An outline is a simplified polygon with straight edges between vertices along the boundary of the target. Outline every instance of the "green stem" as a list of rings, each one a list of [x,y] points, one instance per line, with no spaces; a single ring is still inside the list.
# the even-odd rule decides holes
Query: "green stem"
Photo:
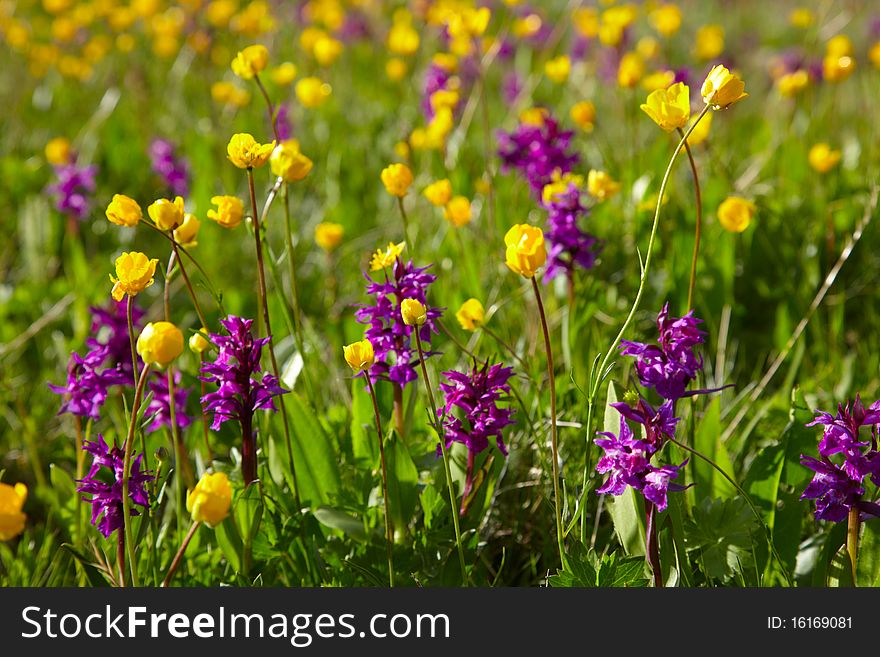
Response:
[[[858,506],[854,504],[851,508],[848,515],[848,524],[847,531],[846,548],[852,563],[853,580],[854,586],[856,581],[855,576],[857,566],[859,535],[860,528],[859,511]]]
[[[129,568],[131,575],[131,586],[139,587],[136,558],[136,547],[132,530],[132,524],[130,510],[129,486],[131,470],[131,460],[138,414],[140,407],[143,391],[151,368],[147,363],[141,373],[136,387],[127,437],[124,446],[124,454],[122,488],[122,496],[125,542],[128,552]]]
[[[132,313],[133,307],[133,295],[128,295],[127,302],[126,314],[132,360],[133,376],[133,380],[135,387],[138,385],[138,375],[137,356]]]
[[[684,136],[684,131],[678,127],[678,134],[683,138],[691,169],[694,183],[696,211],[696,218],[695,235],[693,252],[690,273],[688,292],[687,311],[693,310],[693,299],[695,286],[698,256],[701,237],[702,217],[702,203],[701,190],[696,166],[690,146]]]
[[[162,588],[168,587],[188,546],[201,523],[195,521],[191,526],[173,560],[165,577],[161,584]]]
[[[402,219],[405,239],[410,248],[410,252],[415,258],[415,247],[414,242],[410,239],[408,216],[405,210],[403,198],[398,196],[397,199],[399,209]]]
[[[364,378],[366,379],[373,406],[376,426],[378,434],[379,443],[384,507],[387,558],[389,570],[389,581],[390,587],[394,588],[393,542],[393,529],[390,511],[390,505],[387,481],[387,472],[384,448],[384,441],[379,410],[374,388],[368,371],[364,371]]]

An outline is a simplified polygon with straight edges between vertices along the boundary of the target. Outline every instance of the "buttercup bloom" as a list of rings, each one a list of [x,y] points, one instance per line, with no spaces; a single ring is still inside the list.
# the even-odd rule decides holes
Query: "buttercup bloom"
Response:
[[[483,305],[478,299],[470,298],[461,305],[455,316],[463,330],[473,331],[484,324],[485,312]]]
[[[401,305],[401,315],[405,324],[409,326],[423,326],[427,319],[427,310],[424,304],[416,299],[407,298],[402,300]]]
[[[406,242],[394,243],[390,241],[385,251],[378,249],[371,258],[370,265],[370,271],[373,272],[381,270],[391,266],[396,263],[398,259],[405,247]]]
[[[22,533],[25,527],[26,515],[21,511],[26,500],[28,491],[25,484],[17,483],[13,486],[0,482],[0,541],[8,541]]]
[[[403,164],[397,163],[387,166],[381,173],[381,180],[387,192],[393,196],[404,197],[413,181],[413,175],[409,167]]]
[[[201,222],[194,214],[189,213],[185,213],[183,223],[173,231],[173,238],[184,247],[193,247],[197,246],[197,237]]]
[[[204,473],[194,489],[187,492],[186,505],[187,510],[191,515],[193,522],[203,522],[212,527],[217,526],[228,516],[232,499],[232,490],[226,473],[219,472],[217,473]]]
[[[645,68],[643,58],[637,53],[629,52],[624,54],[620,61],[617,77],[618,83],[621,87],[628,88],[632,88],[636,86],[643,75]]]
[[[117,225],[131,227],[136,226],[143,217],[142,209],[138,203],[133,199],[125,195],[119,194],[115,194],[107,208],[105,213],[109,221]]]
[[[702,86],[701,94],[705,103],[709,105],[715,110],[724,109],[749,96],[744,91],[745,84],[738,76],[732,73],[724,65],[717,65],[711,69]]]
[[[813,146],[808,153],[808,160],[811,167],[816,171],[823,174],[828,172],[838,164],[842,156],[841,151],[832,149],[827,143],[820,143]]]
[[[641,109],[660,127],[667,132],[686,126],[690,115],[690,94],[688,86],[680,82],[665,89],[659,89],[649,94],[645,104],[641,104]]]
[[[274,149],[270,158],[270,165],[273,175],[283,178],[287,182],[294,182],[304,179],[312,169],[313,161],[300,152],[298,141],[292,139],[283,142]]]
[[[330,95],[332,90],[330,85],[324,82],[320,78],[314,77],[308,77],[300,80],[295,86],[295,93],[300,103],[307,108],[314,108],[320,106]]]
[[[512,271],[527,278],[532,278],[535,274],[545,263],[547,257],[543,233],[541,229],[527,224],[517,224],[510,228],[504,238],[506,249],[505,262]]]
[[[724,51],[724,30],[722,26],[713,24],[703,26],[699,28],[696,35],[694,53],[697,58],[704,61],[710,60],[719,56]]]
[[[197,354],[201,354],[210,348],[211,344],[202,334],[208,335],[208,330],[204,327],[202,327],[200,332],[192,334],[188,342],[189,347],[192,352]]]
[[[109,276],[114,285],[110,294],[114,300],[121,301],[126,294],[134,296],[153,284],[156,267],[158,263],[158,259],[149,259],[145,254],[138,252],[124,252],[115,260],[115,269],[116,277]]]
[[[471,204],[469,199],[464,196],[455,196],[447,203],[444,209],[444,218],[456,227],[461,227],[471,222]]]
[[[227,146],[228,159],[238,168],[258,168],[263,166],[269,159],[276,145],[274,140],[267,144],[260,144],[256,142],[253,136],[247,133],[239,133],[232,136]]]
[[[169,322],[161,321],[153,323],[148,323],[141,332],[136,343],[137,352],[146,364],[161,367],[167,366],[182,353],[184,345],[183,335],[175,325]]]
[[[424,190],[423,194],[431,204],[437,207],[442,207],[446,205],[452,197],[452,189],[451,182],[447,179],[442,179],[428,185]]]
[[[571,69],[571,59],[566,55],[561,55],[547,61],[544,68],[546,74],[549,79],[558,84],[564,83],[569,77]]]
[[[235,228],[242,222],[244,215],[244,209],[242,201],[236,197],[223,195],[211,197],[211,202],[217,206],[217,210],[209,209],[207,213],[208,218],[222,226],[230,229]]]
[[[594,170],[590,170],[588,174],[587,183],[587,189],[588,193],[601,201],[609,199],[619,192],[621,187],[620,183],[616,181],[605,171]]]
[[[175,229],[183,223],[185,214],[183,197],[177,196],[173,202],[167,199],[160,199],[151,204],[148,208],[148,214],[153,221],[160,230],[167,231]]]
[[[315,241],[321,249],[329,253],[339,246],[342,241],[344,234],[344,229],[341,224],[330,222],[322,222],[315,226]]]
[[[589,101],[582,101],[575,104],[570,111],[570,117],[581,129],[587,132],[591,132],[594,126],[596,115],[596,110],[594,104]]]
[[[231,68],[236,75],[243,79],[251,79],[265,69],[268,63],[269,57],[269,53],[265,46],[259,45],[252,45],[237,53],[231,64]]]
[[[72,158],[72,149],[69,139],[62,137],[57,137],[48,141],[44,149],[44,153],[47,161],[54,166],[59,166],[64,165],[70,162]]]
[[[370,369],[375,361],[375,355],[373,345],[367,338],[363,340],[347,345],[343,347],[344,357],[349,366],[357,373]]]
[[[733,232],[741,233],[747,229],[755,215],[756,207],[754,203],[745,199],[736,196],[732,196],[725,199],[720,205],[717,212],[719,222],[724,229]]]

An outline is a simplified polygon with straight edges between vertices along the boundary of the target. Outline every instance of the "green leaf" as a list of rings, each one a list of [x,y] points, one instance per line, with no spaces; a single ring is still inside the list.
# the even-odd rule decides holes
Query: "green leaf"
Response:
[[[258,482],[251,482],[238,497],[235,502],[233,512],[240,537],[245,544],[250,544],[257,533],[261,522],[263,511],[263,503]]]
[[[845,545],[837,550],[829,565],[827,576],[827,586],[833,588],[850,588],[854,586],[854,577],[852,567],[852,561]]]
[[[735,573],[743,571],[749,564],[753,564],[752,549],[753,537],[757,531],[755,518],[745,501],[740,496],[732,499],[706,499],[693,510],[693,520],[687,523],[685,541],[689,550],[699,552],[697,562],[701,564],[707,577],[724,581],[730,580]]]
[[[97,565],[89,560],[71,544],[67,543],[63,543],[61,547],[73,556],[82,566],[91,586],[96,587],[104,587],[108,586],[108,582],[103,572],[99,569]]]
[[[857,566],[857,584],[861,587],[875,587],[880,586],[880,523],[875,519],[864,523],[864,528],[860,539]]]
[[[236,573],[241,572],[241,562],[242,542],[234,521],[230,515],[224,521],[215,527],[215,536],[223,554]]]
[[[328,503],[341,490],[341,480],[339,470],[339,462],[331,439],[304,400],[295,392],[290,392],[284,399],[290,425],[293,456],[300,496],[303,503],[315,505]],[[284,434],[276,430],[273,436],[274,441],[281,441],[276,447],[281,453],[285,471],[289,470]]]
[[[364,389],[364,380],[356,377],[352,382],[352,416],[350,429],[352,444],[352,452],[356,461],[362,462],[368,467],[375,467],[378,460],[378,443],[376,431],[374,411],[371,398],[368,391]]]
[[[388,488],[393,526],[398,530],[405,528],[412,517],[418,503],[418,471],[407,447],[392,429],[386,440],[385,449],[388,483]]]
[[[367,533],[361,520],[342,511],[328,506],[320,506],[313,513],[316,519],[324,525],[333,529],[337,529],[354,539],[360,541],[365,541],[367,538]]]
[[[695,449],[716,463],[719,467],[730,475],[734,472],[732,464],[726,448],[721,442],[720,396],[716,396],[709,404],[697,428],[695,438]],[[696,457],[692,459],[696,501],[715,497],[728,498],[736,496],[737,492],[733,486],[708,463],[702,459]]]

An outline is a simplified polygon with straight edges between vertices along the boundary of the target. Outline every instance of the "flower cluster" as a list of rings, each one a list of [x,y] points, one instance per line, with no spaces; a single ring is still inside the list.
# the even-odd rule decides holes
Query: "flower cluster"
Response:
[[[63,386],[47,384],[53,392],[65,396],[58,414],[67,413],[96,420],[100,420],[100,410],[107,398],[109,389],[112,385],[123,385],[131,381],[131,374],[126,374],[119,368],[114,367],[101,369],[110,352],[108,346],[100,346],[86,353],[84,357],[75,352],[71,354],[67,374],[67,383]]]
[[[90,208],[89,196],[95,189],[95,179],[97,172],[97,166],[79,166],[74,162],[59,165],[54,168],[56,179],[54,183],[48,186],[47,191],[55,197],[55,209],[67,215],[82,221],[87,215]]]
[[[86,346],[93,351],[106,346],[109,365],[123,371],[130,381],[132,374],[131,348],[126,315],[126,301],[111,301],[106,308],[94,306],[89,308],[92,314],[91,331],[91,336],[86,339]],[[134,331],[138,333],[142,325],[144,311],[132,302],[132,322]]]
[[[593,267],[601,246],[597,238],[581,229],[578,224],[579,220],[588,214],[587,208],[582,205],[580,190],[575,182],[569,182],[563,191],[551,194],[544,204],[548,212],[547,222],[548,227],[544,235],[550,245],[547,268],[545,274],[545,281],[549,281],[561,274],[571,277],[576,266],[588,269]]]
[[[386,379],[403,386],[417,379],[416,367],[418,363],[412,343],[413,330],[420,330],[419,336],[423,343],[430,347],[431,334],[437,332],[433,321],[441,316],[441,309],[428,307],[426,321],[421,327],[406,326],[401,315],[401,304],[404,299],[414,299],[427,306],[426,296],[429,286],[437,277],[426,272],[429,267],[416,268],[411,260],[405,264],[398,257],[390,265],[392,270],[390,279],[385,269],[385,282],[377,281],[364,274],[368,281],[367,292],[374,300],[374,304],[361,306],[356,312],[358,322],[369,325],[364,335],[374,346],[376,362],[369,374],[373,380]],[[393,363],[388,362],[388,355],[393,355]],[[425,358],[434,352],[426,351]]]
[[[92,504],[92,516],[91,521],[105,537],[109,537],[112,533],[124,526],[123,501],[124,452],[120,447],[109,448],[102,435],[98,435],[97,443],[86,441],[82,449],[92,455],[93,459],[92,465],[86,477],[81,480],[77,490],[92,497],[83,499]],[[144,485],[155,477],[141,470],[143,455],[141,454],[133,458],[130,465],[129,490],[129,499],[133,504],[147,508],[150,502]],[[112,474],[112,483],[107,483],[98,476],[102,468],[107,468]],[[137,516],[141,513],[132,506],[129,511],[132,516]]]
[[[171,397],[166,373],[156,372],[147,384],[152,396],[146,408],[144,417],[150,419],[150,423],[145,429],[150,432],[156,431],[163,427],[172,428],[171,413]],[[181,374],[179,370],[174,372],[174,387],[175,419],[177,427],[182,429],[187,427],[194,421],[185,412],[186,403],[190,390],[181,386]]]
[[[248,432],[252,427],[252,417],[254,412],[261,409],[276,410],[272,397],[289,392],[281,387],[274,376],[261,373],[260,360],[263,346],[269,342],[269,338],[255,339],[251,332],[252,320],[231,315],[220,321],[229,335],[210,334],[212,341],[218,348],[219,352],[214,362],[203,362],[201,369],[203,381],[217,384],[219,389],[202,397],[201,402],[206,412],[212,412],[214,417],[211,429],[216,430],[226,421],[236,419]]]
[[[175,157],[174,147],[169,141],[157,138],[152,141],[149,147],[149,154],[152,165],[152,171],[160,177],[167,188],[176,196],[187,196],[189,189],[189,164],[183,159]]]
[[[658,315],[659,344],[653,345],[622,340],[620,346],[622,355],[636,356],[636,371],[641,384],[654,390],[665,399],[674,401],[684,396],[697,393],[686,393],[687,386],[696,376],[703,366],[702,357],[694,352],[694,347],[704,342],[705,333],[696,327],[703,321],[693,316],[693,310],[679,318],[670,318],[667,303]]]
[[[876,485],[880,485],[880,453],[877,449],[877,425],[880,421],[880,401],[876,401],[866,409],[857,394],[854,404],[839,405],[836,416],[820,411],[816,411],[816,418],[806,426],[824,425],[823,436],[818,446],[820,459],[801,454],[800,463],[815,473],[800,499],[816,499],[815,519],[836,522],[846,519],[851,509],[858,509],[861,517],[880,516],[880,505],[861,499],[865,494],[864,480],[867,476]],[[858,440],[860,427],[871,427],[870,442]]]
[[[502,170],[515,169],[527,179],[535,195],[540,195],[545,185],[551,182],[554,173],[563,174],[570,172],[579,160],[578,154],[567,152],[574,132],[561,130],[558,123],[547,111],[541,111],[540,120],[523,122],[513,132],[507,133],[502,131],[498,133],[498,153],[502,163]]]

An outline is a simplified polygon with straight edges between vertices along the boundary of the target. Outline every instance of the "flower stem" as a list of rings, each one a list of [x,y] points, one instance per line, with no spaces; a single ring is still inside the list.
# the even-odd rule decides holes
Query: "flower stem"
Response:
[[[279,133],[277,127],[277,118],[275,109],[264,86],[261,81],[258,74],[254,73],[254,79],[267,105],[268,115],[275,140],[280,143]]]
[[[858,507],[854,504],[849,510],[847,531],[846,548],[852,564],[853,580],[853,586],[856,581],[855,576],[857,564],[860,524]]]
[[[390,511],[390,506],[387,479],[387,471],[384,450],[384,441],[379,410],[374,388],[368,371],[364,371],[364,378],[366,379],[373,406],[376,426],[378,434],[379,443],[385,519],[386,541],[387,556],[389,571],[389,583],[392,588],[394,587],[393,545],[393,529]]]
[[[180,254],[177,242],[173,240],[171,242],[173,251],[176,258],[177,264],[187,289],[193,302],[194,307],[202,327],[207,327],[208,323],[202,310],[187,272]]]
[[[456,497],[454,491],[450,465],[441,423],[434,398],[431,384],[429,380],[423,349],[419,333],[419,326],[413,327],[425,386],[430,403],[432,414],[432,422],[437,433],[438,439],[442,454],[450,502],[450,509],[452,516],[463,584],[467,585],[468,579],[465,559],[462,545],[458,511],[456,507]]]
[[[645,499],[646,521],[646,560],[652,571],[654,587],[659,588],[663,587],[662,571],[660,564],[658,537],[656,522],[657,511],[655,505],[650,501]]]
[[[561,506],[561,501],[559,481],[558,447],[557,430],[556,397],[554,367],[549,331],[542,299],[536,278],[532,275],[531,280],[536,299],[542,326],[546,353],[550,395],[551,426],[552,470],[554,493],[554,506],[558,549],[562,568],[566,566]]]
[[[135,543],[132,531],[130,509],[129,486],[131,470],[131,462],[137,419],[143,392],[151,367],[147,363],[141,373],[138,381],[131,411],[131,417],[126,440],[124,446],[124,455],[122,485],[122,494],[124,533],[125,534],[129,561],[129,568],[131,575],[131,585],[137,587],[139,583],[137,571]]]
[[[398,196],[397,199],[399,209],[402,219],[405,239],[410,248],[410,252],[415,257],[415,246],[410,237],[408,216],[405,210],[403,198]]]
[[[127,299],[127,305],[126,312],[132,360],[133,376],[133,381],[136,388],[138,384],[138,370],[137,361],[136,342],[135,338],[132,314],[133,310],[133,298],[130,294]]]
[[[403,389],[401,385],[395,382],[392,382],[393,390],[393,414],[396,430],[401,439],[405,441],[404,429],[405,425],[403,402]]]
[[[694,184],[696,211],[696,220],[694,245],[690,273],[688,292],[687,311],[693,310],[693,300],[696,277],[698,255],[701,237],[702,217],[702,203],[701,190],[696,166],[690,146],[685,137],[682,129],[678,127],[678,133],[684,140],[684,144],[691,168]]]
[[[118,587],[125,587],[125,533],[117,531],[118,536],[117,543],[117,554],[118,580]]]
[[[479,327],[497,342],[501,346],[509,352],[513,358],[517,360],[523,368],[524,370],[527,369],[524,360],[517,354],[516,350],[491,329],[484,324]]]
[[[191,526],[175,556],[164,579],[161,584],[162,588],[168,587],[188,546],[201,523],[195,521]]]

